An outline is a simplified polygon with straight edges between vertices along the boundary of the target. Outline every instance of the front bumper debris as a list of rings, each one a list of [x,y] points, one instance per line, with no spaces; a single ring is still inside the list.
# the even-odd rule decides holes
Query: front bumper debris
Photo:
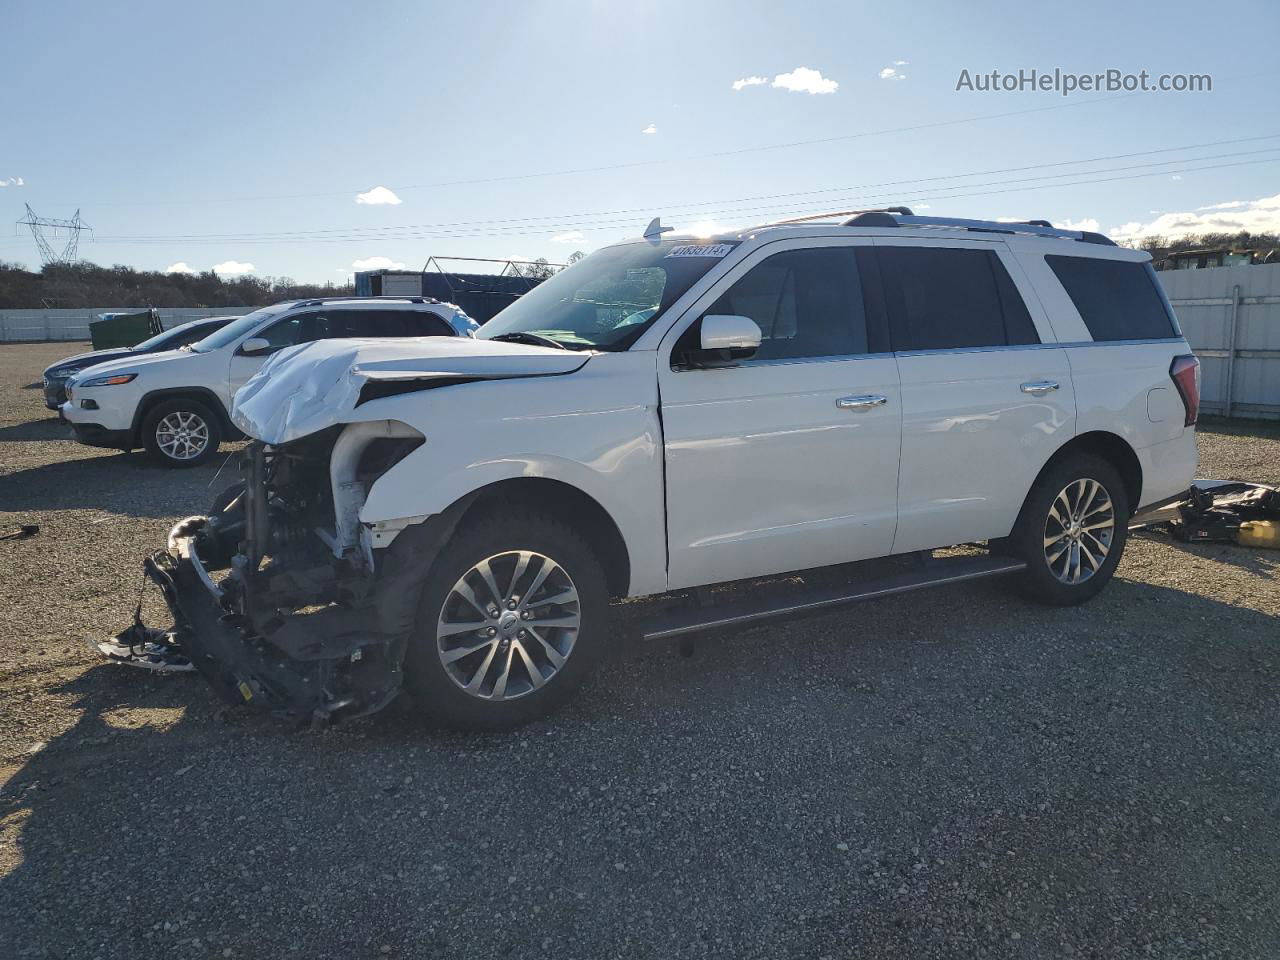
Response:
[[[422,565],[398,563],[391,550],[382,551],[376,568],[357,558],[335,558],[318,533],[304,527],[305,511],[267,484],[282,471],[259,442],[248,449],[242,469],[246,485],[234,499],[210,517],[191,517],[172,528],[167,547],[144,561],[145,574],[159,587],[173,616],[175,637],[196,669],[226,701],[322,722],[374,712],[388,705],[401,690],[401,664],[416,612]]]

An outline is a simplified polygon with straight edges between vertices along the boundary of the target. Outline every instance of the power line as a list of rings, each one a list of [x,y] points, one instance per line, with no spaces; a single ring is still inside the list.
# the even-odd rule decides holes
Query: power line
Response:
[[[944,127],[1118,101],[1139,95],[1139,93],[1126,93],[1115,96],[1073,101],[998,113],[982,114],[931,122],[807,139],[656,159],[488,177],[435,181],[397,186],[396,191],[404,191],[521,181],[561,176],[571,176],[742,155],[752,153],[816,145]],[[357,189],[339,191],[218,198],[210,200],[136,200],[96,202],[93,206],[140,206],[185,205],[210,202],[225,203],[257,202],[354,195]]]
[[[136,244],[262,244],[277,243],[385,241],[454,237],[478,237],[526,236],[553,231],[577,230],[590,232],[634,226],[634,219],[604,219],[541,223],[527,227],[510,225],[517,221],[479,221],[469,224],[423,224],[381,228],[374,232],[354,236],[342,230],[303,232],[284,231],[268,234],[102,236],[103,241]],[[1273,157],[1236,163],[1158,170],[1131,176],[1097,178],[1099,173],[1119,173],[1136,169],[1276,152],[1280,146],[1263,150],[1238,152],[1146,164],[1138,164],[1088,171],[1076,171],[1040,176],[927,188],[915,197],[904,197],[901,192],[851,195],[800,204],[774,204],[746,207],[739,206],[707,211],[665,210],[667,217],[679,217],[688,215],[725,217],[782,213],[805,212],[814,207],[845,203],[865,203],[889,199],[903,202],[985,196],[986,192],[955,193],[950,191],[987,187],[1001,188],[1019,184],[1032,184],[1017,189],[1047,189],[1229,167],[1278,161]],[[1065,177],[1086,177],[1057,183],[1039,181],[1060,180]],[[920,183],[952,178],[924,178]],[[1013,191],[997,189],[989,192],[998,194]],[[644,208],[648,214],[662,207]],[[493,229],[483,229],[490,224],[497,224]]]
[[[686,211],[697,208],[739,204],[757,200],[785,199],[891,186],[902,186],[1039,169],[1046,169],[1161,154],[1280,138],[1278,134],[1272,134],[1085,158],[928,177],[733,198],[679,203],[653,204],[642,207],[564,214],[552,214],[530,217],[364,227],[358,226],[302,231],[287,230],[212,234],[112,235],[118,238],[139,239],[151,237],[167,239],[223,238],[228,239],[286,236],[294,237],[330,234],[382,234],[388,231],[518,224],[553,221],[562,227],[580,219],[608,216],[651,213],[659,209]],[[1183,158],[1149,164],[1153,166],[1241,155],[1245,153],[1195,158]]]

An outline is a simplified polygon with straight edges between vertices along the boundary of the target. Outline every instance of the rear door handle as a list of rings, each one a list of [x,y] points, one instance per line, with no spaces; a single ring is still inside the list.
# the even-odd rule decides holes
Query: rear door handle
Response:
[[[1055,381],[1046,380],[1042,381],[1037,381],[1027,382],[1020,385],[1020,390],[1025,393],[1035,395],[1042,395],[1050,392],[1059,389],[1059,383]]]
[[[865,410],[884,405],[888,402],[888,397],[881,395],[864,395],[839,398],[835,401],[837,408],[844,410]]]

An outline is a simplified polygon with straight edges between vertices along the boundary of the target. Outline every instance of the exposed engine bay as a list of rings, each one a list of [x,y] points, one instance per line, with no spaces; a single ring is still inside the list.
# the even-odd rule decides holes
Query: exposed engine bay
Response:
[[[427,565],[416,551],[432,525],[425,525],[375,554],[368,531],[359,527],[358,510],[371,482],[419,445],[423,439],[377,424],[333,428],[278,447],[252,441],[241,458],[242,482],[221,496],[209,516],[187,518],[171,530],[168,548],[145,561],[146,574],[160,587],[175,618],[175,636],[195,667],[227,701],[324,720],[339,714],[358,715],[381,709],[397,695],[401,685],[401,666]],[[415,553],[417,563],[399,563],[401,555]]]

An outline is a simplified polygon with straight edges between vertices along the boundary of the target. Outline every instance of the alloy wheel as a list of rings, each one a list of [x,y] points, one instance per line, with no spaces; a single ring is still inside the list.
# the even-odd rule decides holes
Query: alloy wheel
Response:
[[[166,415],[156,425],[156,441],[159,448],[165,455],[175,460],[190,460],[200,456],[209,445],[209,427],[203,418],[196,413],[178,410]]]
[[[1055,498],[1049,510],[1044,529],[1044,556],[1051,573],[1062,583],[1074,586],[1088,580],[1099,571],[1105,562],[1114,542],[1116,517],[1111,497],[1105,487],[1094,479],[1082,478],[1067,485]]]
[[[512,700],[540,689],[562,669],[571,653],[582,621],[577,589],[566,571],[551,558],[533,551],[517,550],[494,555],[474,565],[453,585],[442,606],[436,629],[436,647],[442,665],[455,684],[471,696],[490,701]]]

